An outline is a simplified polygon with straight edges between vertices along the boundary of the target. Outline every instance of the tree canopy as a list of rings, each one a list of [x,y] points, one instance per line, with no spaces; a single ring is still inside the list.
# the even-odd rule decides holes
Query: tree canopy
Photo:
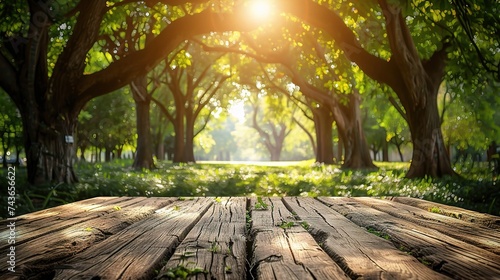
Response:
[[[27,0],[0,2],[0,34],[0,86],[16,105],[22,120],[25,152],[28,160],[29,182],[59,181],[72,182],[77,180],[72,168],[73,147],[67,137],[76,134],[78,116],[90,100],[138,83],[137,78],[153,74],[163,62],[171,60],[165,67],[170,76],[169,85],[176,81],[188,87],[184,94],[201,95],[201,103],[224,107],[211,99],[203,97],[205,93],[227,103],[231,98],[230,89],[219,87],[227,78],[227,73],[239,75],[228,85],[248,83],[240,78],[256,76],[235,69],[248,67],[251,60],[274,65],[274,70],[264,75],[271,88],[283,79],[301,89],[292,93],[286,90],[280,93],[306,106],[305,110],[315,116],[316,152],[326,153],[325,161],[332,158],[332,124],[335,123],[344,149],[344,166],[349,167],[372,167],[362,123],[362,101],[371,94],[380,94],[378,88],[382,88],[387,101],[393,106],[384,117],[378,118],[392,140],[408,129],[413,150],[409,177],[453,175],[447,143],[458,137],[443,133],[442,125],[458,125],[457,120],[477,121],[489,140],[498,137],[497,113],[492,114],[497,103],[496,91],[500,80],[500,24],[497,16],[500,9],[499,1],[484,0],[472,2],[452,0],[439,3],[421,0],[408,1],[392,0],[365,1],[301,0],[248,1],[228,0],[134,0],[108,1],[94,0],[78,1],[74,0],[42,1]],[[201,76],[174,73],[202,63],[211,64],[221,75],[211,75],[212,82],[201,86]],[[163,110],[168,121],[175,122],[172,113],[191,106],[184,101],[169,106],[175,111]],[[466,108],[472,115],[460,119],[451,117],[457,108]],[[194,113],[209,115],[215,108],[199,106]],[[200,42],[205,46],[187,52],[188,42]],[[445,81],[450,94],[445,94],[439,106],[440,89]],[[143,89],[155,87],[143,79]],[[196,132],[183,137],[192,142]],[[181,121],[190,123],[190,116]],[[206,90],[195,90],[198,85]],[[329,119],[320,125],[320,119]],[[150,133],[149,126],[143,133]]]

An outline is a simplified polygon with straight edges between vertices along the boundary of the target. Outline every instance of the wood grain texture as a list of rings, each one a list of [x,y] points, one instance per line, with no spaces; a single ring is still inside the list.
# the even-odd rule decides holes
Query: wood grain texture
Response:
[[[288,208],[294,212],[302,221],[307,221],[310,231],[328,254],[354,279],[445,279],[446,277],[430,269],[421,263],[415,258],[396,248],[390,241],[368,232],[329,207],[312,198],[304,198],[288,197],[283,199]]]
[[[268,204],[268,208],[264,210],[255,210],[256,199],[252,199],[251,204],[253,206],[251,214],[251,237],[253,238],[252,253],[252,257],[250,261],[250,268],[257,279],[349,279],[345,272],[324,252],[309,233],[299,225],[295,224],[296,221],[293,215],[285,206],[279,198],[264,198],[265,203]],[[294,225],[283,228],[279,226],[293,221]]]
[[[205,212],[203,216],[177,248],[173,256],[161,270],[157,279],[167,279],[168,272],[172,272],[181,267],[190,269],[195,278],[195,269],[201,270],[200,274],[207,279],[232,279],[236,280],[245,279],[246,275],[246,233],[246,198],[224,198],[222,199],[217,199],[213,206]]]
[[[50,267],[55,263],[70,257],[115,234],[132,224],[146,218],[156,210],[175,201],[177,199],[151,198],[146,198],[141,197],[119,202],[105,211],[88,213],[91,219],[86,219],[82,217],[76,218],[79,222],[63,229],[58,231],[53,230],[54,225],[51,226],[50,234],[40,236],[27,242],[23,242],[16,246],[18,253],[16,257],[17,261],[22,263],[20,269],[30,271],[36,271],[42,269],[46,266]]]
[[[202,215],[212,205],[213,200],[195,198],[191,200],[179,201],[158,210],[146,220],[139,221],[116,234],[97,244],[90,250],[85,251],[64,263],[63,268],[56,270],[55,279],[150,279],[154,277],[154,270],[159,268],[161,263],[175,248],[184,238],[194,225],[198,222]]]
[[[500,231],[491,231],[482,224],[467,222],[454,217],[436,213],[400,203],[386,200],[369,198],[353,198],[354,200],[391,215],[416,224],[439,231],[444,234],[465,242],[487,250],[500,256]]]
[[[442,204],[434,202],[427,201],[415,198],[405,197],[388,197],[387,199],[407,205],[416,207],[425,210],[429,211],[434,210],[444,215],[449,216],[469,222],[483,225],[489,227],[489,228],[500,229],[500,217],[483,213],[481,213],[461,208]]]
[[[129,197],[98,197],[52,208],[24,215],[17,217],[16,221],[18,239],[17,243],[18,245],[43,235],[63,229],[79,223],[94,219],[104,213],[113,211],[113,206],[118,205],[133,198]],[[6,221],[2,221],[0,224],[2,231],[0,231],[0,236],[4,236],[6,232],[5,227]],[[7,245],[1,244],[0,250],[4,249]]]
[[[346,198],[337,197],[333,198],[318,198],[320,200],[358,225],[376,232],[387,236],[396,247],[413,255],[437,271],[445,275],[458,279],[498,279],[500,272],[500,256],[488,251],[462,241],[453,238],[434,229],[412,223],[404,219],[395,217],[359,202],[352,198]]]
[[[183,270],[187,279],[287,279],[500,279],[499,231],[495,226],[497,217],[457,208],[450,208],[416,199],[401,198],[385,199],[362,197],[357,198],[335,197],[276,197],[260,198],[252,197],[194,198],[98,197],[21,216],[16,224],[16,273],[8,273],[4,252],[0,268],[0,279],[167,279],[171,273]],[[8,234],[7,221],[0,221],[2,238]],[[433,206],[448,212],[432,213]],[[3,242],[0,247],[6,252],[9,248]]]

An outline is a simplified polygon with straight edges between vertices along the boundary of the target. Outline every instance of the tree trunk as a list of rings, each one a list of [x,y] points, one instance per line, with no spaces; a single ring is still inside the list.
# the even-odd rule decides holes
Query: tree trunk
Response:
[[[187,162],[185,158],[185,134],[184,119],[183,114],[177,114],[178,117],[175,119],[174,126],[175,135],[174,140],[174,146],[173,163],[185,163]],[[181,108],[176,108],[176,110],[181,110]]]
[[[337,162],[339,162],[343,161],[344,157],[344,152],[343,154],[344,148],[343,141],[339,134],[339,137],[337,145]]]
[[[391,60],[386,60],[370,53],[364,49],[358,37],[345,23],[340,15],[319,4],[310,4],[307,9],[302,8],[305,1],[295,0],[297,1],[286,0],[292,4],[282,6],[292,13],[329,34],[343,50],[348,59],[357,64],[362,71],[376,81],[389,85],[396,93],[405,110],[413,141],[413,159],[407,177],[415,177],[456,175],[451,166],[451,162],[444,146],[436,103],[439,85],[443,79],[447,54],[446,50],[450,43],[444,37],[441,48],[437,49],[429,59],[423,60],[416,47],[402,11],[404,7],[397,1],[378,0],[378,3],[383,13],[385,20],[387,38],[391,51]]]
[[[437,177],[441,177],[445,175],[454,175],[455,173],[451,166],[451,162],[446,149],[441,131],[439,115],[437,107],[437,99],[428,98],[426,104],[423,108],[419,108],[408,115],[408,123],[410,128],[413,146],[413,152],[411,164],[407,176],[409,178],[420,178],[426,176]]]
[[[57,117],[49,122],[54,126],[48,127],[39,121],[24,117],[23,122],[25,142],[28,173],[28,181],[30,184],[39,185],[51,182],[62,182],[70,184],[78,181],[73,168],[73,164],[74,152],[72,140],[77,121],[76,116],[66,113],[61,112]],[[35,115],[36,108],[32,108],[32,115]]]
[[[147,91],[147,80],[146,76],[136,78],[131,84],[131,87],[136,107],[137,133],[138,137],[137,142],[136,155],[132,167],[135,169],[150,169],[154,168],[151,133],[150,128],[150,97]]]
[[[349,95],[349,102],[346,107],[345,105],[338,105],[342,107],[336,107],[332,108],[339,133],[339,139],[341,137],[345,152],[344,155],[344,161],[342,165],[343,168],[356,169],[376,168],[370,155],[370,150],[365,137],[362,125],[362,115],[360,109],[360,97],[356,91]]]
[[[112,153],[113,149],[109,147],[106,147],[105,150],[105,162],[110,162],[112,159]]]
[[[81,151],[79,159],[82,161],[86,161],[85,156],[85,152],[87,148],[87,146],[85,145],[81,146],[80,147],[80,153]]]
[[[122,155],[123,147],[125,145],[121,145],[115,149],[115,153],[116,151],[115,155],[116,159],[122,159]]]
[[[160,161],[164,161],[165,159],[165,146],[163,141],[164,140],[159,137],[159,141],[157,145],[156,154],[157,159]]]
[[[194,151],[194,143],[195,131],[194,133],[195,118],[192,107],[188,105],[188,107],[185,112],[186,112],[185,117],[186,115],[185,144],[184,149],[185,157],[185,161],[188,162],[195,162]]]
[[[270,161],[280,161],[281,152],[281,148],[279,147],[272,147],[274,148],[270,149]]]
[[[315,138],[312,134],[310,130],[309,130],[301,123],[296,119],[294,117],[294,121],[302,130],[308,137],[310,142],[317,162],[319,162],[318,159],[317,136],[315,140]],[[332,121],[332,125],[333,127],[333,123]],[[316,128],[316,125],[315,126]],[[332,144],[333,146],[333,143]]]
[[[333,124],[334,120],[332,115],[328,107],[324,106],[320,106],[319,108],[313,108],[313,119],[315,123],[316,137],[317,145],[316,158],[316,162],[320,163],[329,164],[334,164],[333,141],[332,137],[333,129]]]
[[[378,2],[384,10],[384,15],[386,19],[388,37],[392,53],[391,61],[395,61],[393,65],[400,75],[398,79],[389,83],[396,93],[406,113],[406,117],[410,129],[413,145],[412,161],[406,177],[412,178],[429,176],[434,177],[441,177],[445,175],[456,175],[451,166],[451,162],[445,147],[441,130],[441,124],[437,104],[437,96],[439,88],[444,76],[447,54],[447,49],[450,43],[443,40],[442,47],[437,49],[429,59],[425,60],[421,59],[412,38],[404,17],[399,6],[393,6],[386,1]]]
[[[396,138],[396,140],[392,141],[398,152],[399,158],[400,156],[400,161],[403,162],[404,162],[404,157],[401,149],[403,144],[403,142],[399,142]]]
[[[384,140],[382,146],[382,161],[387,162],[389,161],[389,155],[388,144],[386,140]]]

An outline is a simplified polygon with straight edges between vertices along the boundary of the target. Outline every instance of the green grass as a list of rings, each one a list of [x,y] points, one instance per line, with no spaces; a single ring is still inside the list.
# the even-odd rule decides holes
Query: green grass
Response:
[[[157,169],[153,170],[136,171],[129,168],[132,162],[128,160],[118,160],[108,163],[97,164],[79,163],[74,167],[81,182],[74,185],[51,185],[31,187],[26,184],[26,171],[21,168],[16,171],[17,214],[39,210],[44,208],[97,196],[171,196],[175,197],[194,196],[244,196],[253,195],[258,197],[275,196],[409,196],[494,214],[500,215],[499,197],[500,191],[497,180],[492,178],[491,174],[484,165],[469,169],[459,166],[455,167],[463,177],[435,179],[428,178],[411,180],[404,177],[408,168],[408,163],[376,163],[380,170],[343,170],[334,164],[330,166],[315,164],[311,161],[275,163],[271,164],[224,163],[174,164],[167,162],[157,163]],[[0,180],[0,185],[6,186],[6,174]],[[6,217],[6,209],[1,209],[0,217]],[[2,192],[0,201],[6,202],[5,192]]]

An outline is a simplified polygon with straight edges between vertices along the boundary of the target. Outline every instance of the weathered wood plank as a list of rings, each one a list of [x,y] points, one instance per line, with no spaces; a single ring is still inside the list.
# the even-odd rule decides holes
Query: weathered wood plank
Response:
[[[475,224],[444,215],[430,212],[422,209],[396,202],[387,200],[368,198],[353,198],[354,200],[394,216],[422,226],[434,229],[444,234],[500,255],[500,231],[494,231],[479,224]]]
[[[283,199],[287,207],[309,226],[309,230],[327,253],[354,279],[443,279],[447,277],[432,270],[422,264],[415,258],[395,248],[391,242],[368,232],[329,207],[312,198],[287,197]]]
[[[71,226],[58,231],[50,231],[53,233],[40,236],[27,242],[16,244],[16,262],[19,269],[20,273],[26,275],[33,274],[52,266],[57,262],[74,255],[116,233],[130,225],[153,214],[154,211],[171,203],[178,199],[174,198],[153,198],[140,197],[118,203],[112,211],[102,211],[94,219],[96,213],[88,213],[93,219],[86,219],[82,217],[77,218],[80,222]],[[2,271],[8,269],[2,262]]]
[[[21,216],[17,222],[16,266],[25,273],[22,279],[149,279],[156,277],[156,270],[166,263],[163,272],[167,272],[169,268],[185,267],[190,268],[198,267],[207,272],[196,275],[192,279],[334,279],[360,278],[367,279],[444,279],[448,276],[459,279],[500,279],[499,233],[494,219],[475,212],[454,216],[470,222],[429,212],[434,207],[410,198],[417,207],[406,205],[410,203],[371,198],[265,198],[267,210],[256,210],[257,199],[237,198],[196,198],[182,202],[176,198],[114,198],[96,198]],[[0,263],[0,279],[20,279],[19,275],[7,274],[5,263]],[[246,209],[251,209],[251,223],[246,223]],[[307,229],[301,228],[301,221]]]
[[[488,214],[476,212],[474,211],[452,206],[442,204],[434,202],[427,201],[415,198],[405,197],[388,197],[387,199],[407,205],[417,207],[424,210],[431,211],[436,211],[444,215],[460,219],[468,222],[481,224],[490,228],[500,229],[500,217]]]
[[[133,199],[132,197],[100,197],[81,201],[44,210],[20,216],[16,218],[17,239],[16,244],[18,245],[36,238],[71,226],[83,222],[97,218],[105,213],[114,211],[113,207],[124,203]],[[6,221],[2,221],[0,236],[8,234],[3,225]],[[0,250],[4,250],[7,246],[3,243]]]
[[[252,210],[251,215],[251,236],[253,239],[251,265],[250,264],[251,273],[258,279],[350,279],[347,275],[319,246],[308,232],[300,226],[295,224],[290,227],[281,228],[280,225],[289,222],[295,222],[292,214],[278,198],[267,198],[263,200],[268,204],[267,210]],[[256,200],[252,198],[251,205],[255,209]]]
[[[193,279],[197,277],[196,269],[203,271],[204,279],[231,279],[238,280],[245,279],[246,275],[246,239],[245,235],[246,225],[246,198],[224,198],[218,201],[209,209],[177,248],[173,256],[161,270],[158,279],[169,279],[168,275],[175,275],[176,272],[185,268],[187,273],[191,273]]]
[[[488,251],[456,239],[428,227],[417,225],[408,221],[390,215],[384,212],[374,209],[351,198],[329,197],[330,198],[323,197],[318,199],[360,226],[378,231],[382,234],[387,235],[396,246],[421,259],[424,263],[428,263],[433,269],[442,273],[458,279],[498,279],[500,272],[500,256]]]
[[[162,262],[184,238],[191,229],[212,204],[213,200],[198,198],[188,200],[178,201],[164,208],[158,210],[147,219],[137,222],[76,256],[63,264],[56,272],[55,279],[152,279],[155,275],[154,270],[160,268]]]

